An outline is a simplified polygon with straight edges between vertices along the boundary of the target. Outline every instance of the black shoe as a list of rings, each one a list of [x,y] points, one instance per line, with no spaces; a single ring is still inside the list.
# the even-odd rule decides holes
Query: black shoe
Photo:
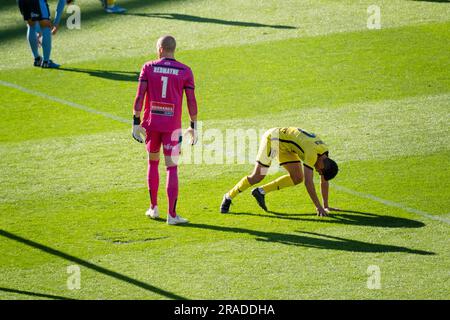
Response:
[[[223,213],[228,213],[229,211],[230,206],[232,202],[232,200],[227,198],[225,195],[221,204],[220,212]]]
[[[256,200],[258,204],[263,210],[268,211],[268,210],[265,203],[265,195],[260,192],[259,188],[256,188],[252,190],[252,194]]]
[[[60,65],[55,63],[51,60],[47,60],[49,61],[43,61],[41,67],[44,68],[48,68],[50,69],[55,68],[59,68],[60,66]]]
[[[34,59],[34,64],[32,64],[36,67],[41,67],[42,62],[42,60],[43,62],[42,57],[38,56],[40,57],[38,57]]]

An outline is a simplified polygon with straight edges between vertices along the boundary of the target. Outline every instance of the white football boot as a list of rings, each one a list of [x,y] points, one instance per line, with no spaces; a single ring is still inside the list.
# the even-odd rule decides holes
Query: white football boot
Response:
[[[175,215],[177,216],[173,218],[169,213],[167,219],[167,224],[169,225],[184,224],[188,223],[188,220],[178,215]]]
[[[159,217],[158,207],[156,205],[153,209],[151,207],[146,211],[145,215],[150,218],[155,219]]]

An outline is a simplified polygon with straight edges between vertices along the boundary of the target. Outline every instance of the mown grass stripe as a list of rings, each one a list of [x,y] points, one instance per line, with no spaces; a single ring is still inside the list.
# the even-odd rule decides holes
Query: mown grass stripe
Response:
[[[416,214],[426,218],[450,224],[450,219],[431,214],[427,212],[406,206],[402,204],[381,198],[370,194],[364,193],[357,191],[341,186],[335,184],[331,184],[333,188],[346,193],[357,196],[361,198],[369,199],[387,206],[392,207],[398,208],[408,212]]]
[[[64,259],[105,275],[135,286],[162,296],[169,299],[186,300],[187,298],[162,289],[125,275],[103,267],[85,260],[63,252],[34,241],[22,237],[4,230],[0,230],[0,236],[4,237],[10,240],[13,240],[48,254]]]
[[[130,121],[124,118],[120,117],[101,111],[76,103],[63,99],[56,97],[51,96],[44,93],[26,88],[6,81],[0,80],[0,85],[18,90],[28,94],[34,95],[52,101],[74,108],[88,112],[93,114],[100,115],[118,122],[126,123],[130,123]]]

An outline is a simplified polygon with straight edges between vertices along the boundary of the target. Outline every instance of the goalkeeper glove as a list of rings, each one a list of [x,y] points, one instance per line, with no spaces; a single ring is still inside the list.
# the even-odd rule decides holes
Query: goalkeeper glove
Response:
[[[191,145],[195,145],[196,144],[198,140],[197,125],[196,121],[191,121],[190,126],[186,131],[185,134],[189,134],[190,136],[190,143]]]
[[[143,143],[146,136],[146,134],[145,130],[140,124],[140,118],[135,116],[133,116],[133,120],[132,133],[133,138],[140,143]]]

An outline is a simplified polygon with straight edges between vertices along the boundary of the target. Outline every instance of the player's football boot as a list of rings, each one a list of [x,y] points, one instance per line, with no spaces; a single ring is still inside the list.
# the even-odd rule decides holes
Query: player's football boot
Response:
[[[117,5],[113,5],[115,6],[107,7],[106,6],[105,11],[108,13],[118,14],[125,13],[126,11],[126,9],[121,7]]]
[[[180,217],[182,216],[177,215],[174,217],[172,217],[169,213],[167,219],[167,224],[170,225],[184,224],[188,223],[188,220],[184,218]]]
[[[252,194],[256,200],[258,204],[262,209],[266,211],[268,210],[266,205],[265,202],[265,195],[261,193],[262,192],[258,189],[260,188],[256,188],[252,190]]]
[[[36,67],[41,67],[42,63],[42,57],[38,56],[40,57],[38,57],[34,59],[34,64],[32,64]]]
[[[41,67],[44,68],[59,68],[60,66],[60,65],[55,63],[51,60],[47,61],[43,61]]]
[[[158,207],[156,206],[153,208],[150,207],[146,212],[145,215],[150,218],[155,219],[159,217]]]
[[[221,204],[220,211],[222,213],[228,213],[229,211],[230,206],[232,202],[232,200],[227,198],[225,194],[224,196]]]

